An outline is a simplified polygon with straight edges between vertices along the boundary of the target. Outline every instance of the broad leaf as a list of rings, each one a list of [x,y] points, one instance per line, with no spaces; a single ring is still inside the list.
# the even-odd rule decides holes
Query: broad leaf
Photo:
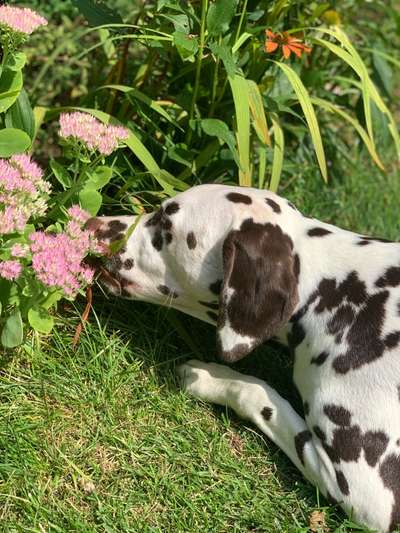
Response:
[[[224,33],[228,31],[231,22],[236,10],[237,0],[215,0],[210,6],[208,10],[206,22],[207,22],[207,28],[209,35],[216,36]]]
[[[67,170],[60,164],[56,161],[52,159],[50,161],[50,166],[52,170],[54,175],[61,185],[63,186],[64,190],[70,188],[72,185],[72,180]]]
[[[222,120],[210,118],[212,119],[205,119],[201,120],[201,126],[204,132],[208,135],[217,137],[220,141],[225,142],[228,146],[231,152],[238,167],[240,167],[240,162],[237,151],[235,145],[235,139],[233,133],[229,129],[226,123],[225,124]]]
[[[5,112],[8,108],[12,106],[17,99],[23,85],[23,78],[21,70],[16,71],[9,69],[5,69],[2,73],[0,79],[0,113]]]
[[[8,317],[3,327],[1,334],[1,343],[4,347],[8,348],[12,348],[16,347],[22,343],[23,339],[23,325],[21,315],[19,309],[12,314]]]
[[[86,210],[93,216],[97,215],[102,203],[102,195],[97,191],[93,188],[83,188],[79,193],[79,198],[82,209]]]
[[[181,31],[176,31],[172,34],[174,43],[180,56],[183,61],[195,62],[195,56],[198,50],[198,42],[195,36],[191,36]]]
[[[28,95],[24,89],[22,89],[16,101],[7,111],[5,117],[5,125],[9,128],[16,128],[21,130],[28,134],[31,140],[34,138],[35,132],[35,119]]]
[[[15,154],[21,153],[25,151],[31,144],[31,140],[29,136],[23,131],[18,129],[12,128],[6,128],[1,130],[0,131],[0,157],[9,157]]]
[[[104,2],[91,0],[72,0],[73,3],[79,10],[91,26],[99,26],[107,24],[118,24],[123,22],[123,21],[119,13],[115,10],[107,6]]]
[[[106,166],[98,166],[90,175],[88,183],[87,181],[88,188],[92,188],[98,190],[108,184],[111,179],[113,172],[111,168]]]
[[[34,330],[40,333],[48,334],[52,329],[54,325],[54,320],[47,310],[42,307],[32,307],[28,312],[28,319],[29,323]]]

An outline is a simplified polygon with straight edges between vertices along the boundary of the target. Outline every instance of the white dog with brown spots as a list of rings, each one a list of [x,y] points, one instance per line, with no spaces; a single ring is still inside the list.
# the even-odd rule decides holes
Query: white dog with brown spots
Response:
[[[109,259],[102,271],[102,280],[114,294],[169,306],[216,325],[219,356],[223,362],[235,362],[272,337],[287,345],[294,355],[294,381],[303,400],[304,417],[300,416],[274,389],[259,379],[241,374],[227,366],[192,360],[178,368],[182,386],[195,397],[232,408],[242,417],[251,421],[284,451],[301,472],[327,497],[339,503],[354,520],[382,532],[392,531],[400,521],[400,244],[358,235],[304,216],[286,200],[266,191],[214,184],[198,186],[165,201],[157,212],[142,216],[123,250]],[[101,217],[90,220],[89,225],[105,243],[121,239],[135,217]]]

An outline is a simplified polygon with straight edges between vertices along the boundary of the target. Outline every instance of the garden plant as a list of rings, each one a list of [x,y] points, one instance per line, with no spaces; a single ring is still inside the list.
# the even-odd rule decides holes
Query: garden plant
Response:
[[[350,226],[357,224],[360,230],[398,239],[395,196],[400,192],[398,169],[400,141],[397,125],[400,16],[395,2],[346,0],[339,3],[281,0],[117,1],[73,0],[30,1],[0,5],[0,405],[0,483],[0,518],[10,531],[198,531],[200,526],[210,531],[308,531],[311,513],[317,509],[322,523],[311,531],[351,531],[353,526],[338,510],[324,516],[324,502],[301,480],[288,489],[292,468],[280,457],[286,477],[281,480],[270,470],[278,452],[269,444],[268,468],[264,471],[265,444],[258,435],[241,436],[225,415],[216,423],[214,413],[203,414],[193,442],[179,437],[178,426],[196,423],[195,405],[175,391],[171,367],[179,357],[213,349],[213,332],[174,313],[137,307],[134,316],[120,309],[94,286],[93,319],[82,328],[85,300],[97,278],[90,257],[113,253],[118,249],[104,250],[84,224],[94,214],[137,214],[153,210],[164,199],[199,183],[222,183],[270,189],[286,195],[309,214]],[[142,402],[144,398],[172,424],[173,438],[167,443],[150,433],[151,418]],[[207,468],[206,454],[199,444],[205,434],[214,434],[218,422],[224,427],[222,438],[213,437],[215,473]],[[271,347],[271,359],[290,369],[284,355]],[[18,404],[28,412],[15,423],[13,409]],[[256,480],[268,477],[266,494],[255,488]],[[184,467],[194,448],[193,473]],[[159,433],[165,422],[156,415],[153,422]],[[81,446],[68,453],[71,438]],[[158,358],[162,349],[171,355],[166,361]],[[287,386],[278,370],[268,370]],[[148,468],[139,463],[151,453]],[[169,480],[170,464],[179,465]],[[169,392],[162,398],[163,378]],[[215,486],[215,502],[208,488]],[[126,420],[136,420],[135,429]]]

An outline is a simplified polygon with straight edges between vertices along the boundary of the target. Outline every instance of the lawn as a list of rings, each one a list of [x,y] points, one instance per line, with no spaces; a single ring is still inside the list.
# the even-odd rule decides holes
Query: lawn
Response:
[[[3,354],[1,359],[0,394],[0,530],[10,532],[78,531],[137,532],[256,531],[297,533],[309,531],[309,518],[314,510],[324,511],[329,532],[353,531],[343,513],[328,504],[300,475],[281,451],[268,441],[253,427],[241,421],[230,411],[193,400],[180,391],[175,374],[175,366],[188,358],[215,359],[213,328],[172,311],[142,303],[129,303],[106,297],[97,289],[94,301],[94,311],[76,350],[72,350],[72,339],[84,303],[64,307],[52,336],[39,340],[31,336],[20,350]],[[282,193],[307,214],[361,232],[395,239],[398,235],[399,171],[393,166],[386,175],[373,168],[367,159],[354,154],[354,165],[347,164],[344,175],[324,187],[316,172],[311,170],[282,186]],[[291,362],[287,354],[267,344],[240,364],[243,371],[263,377],[296,405],[297,398],[291,383]]]

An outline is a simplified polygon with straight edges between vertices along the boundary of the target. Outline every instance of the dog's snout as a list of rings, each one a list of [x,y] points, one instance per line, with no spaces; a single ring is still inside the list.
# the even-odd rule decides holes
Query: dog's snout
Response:
[[[85,227],[87,229],[90,231],[95,232],[99,230],[102,225],[102,222],[100,218],[96,217],[92,217],[86,222]]]

